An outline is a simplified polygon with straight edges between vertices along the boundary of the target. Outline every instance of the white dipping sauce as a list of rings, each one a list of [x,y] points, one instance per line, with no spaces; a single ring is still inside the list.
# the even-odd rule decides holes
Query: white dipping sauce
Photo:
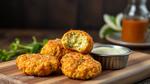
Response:
[[[92,52],[97,54],[104,55],[119,55],[127,53],[128,51],[121,48],[117,48],[109,47],[99,47],[94,49],[93,48]]]

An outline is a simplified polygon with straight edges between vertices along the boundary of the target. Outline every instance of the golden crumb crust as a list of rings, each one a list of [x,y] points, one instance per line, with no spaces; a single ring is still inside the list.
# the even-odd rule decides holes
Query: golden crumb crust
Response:
[[[89,53],[90,53],[91,49],[92,50],[94,42],[93,41],[92,37],[87,33],[83,31],[79,30],[71,30],[67,32],[63,35],[63,36],[61,40],[62,43],[65,48],[77,51],[81,53],[86,53],[84,54]]]
[[[56,39],[52,40],[49,40],[43,47],[40,52],[40,54],[46,54],[51,55],[56,57],[60,60],[62,57],[63,56],[65,55],[63,54],[70,52],[70,50],[64,48],[62,44],[60,39]]]
[[[57,71],[61,68],[58,67],[60,67],[60,63],[56,57],[54,56],[47,55],[35,54],[22,54],[24,55],[19,55],[21,56],[17,57],[16,62],[16,64],[19,70],[23,71],[24,73],[28,75],[41,76],[46,76],[52,73],[53,72]]]
[[[84,79],[89,79],[93,78],[97,76],[102,72],[102,68],[100,63],[92,58],[90,55],[86,55],[76,52],[69,52],[71,53],[67,53],[66,55],[62,57],[61,62],[61,69],[64,75],[68,76],[70,78],[77,79],[81,79],[86,80]]]

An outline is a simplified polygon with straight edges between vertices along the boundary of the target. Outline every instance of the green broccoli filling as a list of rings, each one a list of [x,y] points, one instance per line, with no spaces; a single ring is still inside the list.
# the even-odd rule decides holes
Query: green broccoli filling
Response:
[[[81,50],[81,49],[84,45],[85,47],[87,42],[85,41],[87,41],[85,37],[80,34],[81,35],[77,35],[77,34],[73,32],[74,33],[70,33],[67,38],[67,45],[65,45],[69,48],[71,48]]]

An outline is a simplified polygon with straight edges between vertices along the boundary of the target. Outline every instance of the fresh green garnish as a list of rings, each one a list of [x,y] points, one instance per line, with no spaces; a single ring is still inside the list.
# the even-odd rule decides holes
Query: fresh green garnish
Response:
[[[107,34],[108,35],[111,34],[115,32],[119,32],[113,29],[108,25],[104,25],[101,29],[99,33],[100,38],[105,38]]]
[[[110,16],[112,15],[105,14],[104,16],[104,20],[106,24],[103,25],[99,32],[99,33],[100,38],[105,38],[107,34],[108,35],[111,34],[115,32],[120,32],[122,30],[121,25],[121,21],[123,17],[123,14],[119,14],[115,17],[116,16]]]
[[[21,44],[20,40],[17,38],[16,37],[15,41],[13,41],[10,45],[9,49],[8,50],[2,49],[0,49],[0,60],[3,61],[7,61],[13,59],[19,55],[21,54],[28,53],[38,53],[41,49],[44,44],[47,43],[48,40],[46,39],[43,40],[43,42],[38,42],[36,38],[34,37],[32,37],[33,41],[31,43],[25,44]]]

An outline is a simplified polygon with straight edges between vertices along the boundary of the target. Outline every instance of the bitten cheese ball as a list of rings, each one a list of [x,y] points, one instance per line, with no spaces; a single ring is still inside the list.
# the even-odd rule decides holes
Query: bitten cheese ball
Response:
[[[19,70],[20,70],[26,74],[28,75],[39,76],[45,76],[49,75],[53,72],[58,71],[60,68],[60,63],[58,59],[54,56],[47,55],[35,54],[22,54],[24,55],[19,55],[21,56],[17,57],[16,62],[16,64]]]
[[[87,33],[83,31],[79,30],[71,30],[67,32],[63,35],[63,36],[61,40],[62,43],[65,48],[77,51],[81,53],[90,53],[93,47],[94,42],[93,41],[92,37]]]
[[[70,78],[75,79],[81,79],[85,80],[86,79],[90,79],[95,77],[99,75],[102,71],[101,64],[97,61],[93,59],[90,55],[86,55],[76,52],[71,52],[62,57],[61,62],[61,69],[64,75],[65,75]]]

